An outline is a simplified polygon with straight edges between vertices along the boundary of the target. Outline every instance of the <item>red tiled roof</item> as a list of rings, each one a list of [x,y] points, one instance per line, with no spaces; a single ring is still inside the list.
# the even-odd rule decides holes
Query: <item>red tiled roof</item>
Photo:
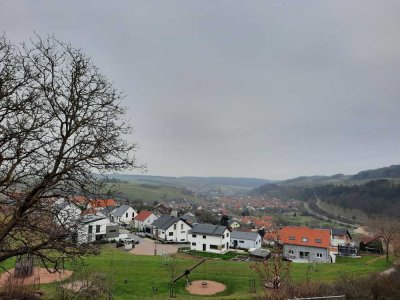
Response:
[[[83,204],[81,203],[85,204],[89,203],[89,199],[87,197],[78,195],[76,195],[71,197],[71,201],[76,204],[78,204],[76,203]]]
[[[278,232],[276,231],[272,231],[270,232],[266,232],[264,235],[263,239],[266,240],[272,241],[276,241],[278,237]]]
[[[311,229],[307,227],[288,227],[283,228],[279,230],[279,239],[282,244],[287,244],[307,246],[323,248],[330,248],[330,229]],[[303,242],[303,238],[308,240]]]
[[[91,206],[95,208],[98,207],[102,207],[117,206],[117,204],[115,200],[113,199],[92,199],[94,200],[90,200],[91,204]]]
[[[146,210],[142,211],[133,219],[139,221],[143,221],[147,219],[152,213],[151,211],[144,211]]]

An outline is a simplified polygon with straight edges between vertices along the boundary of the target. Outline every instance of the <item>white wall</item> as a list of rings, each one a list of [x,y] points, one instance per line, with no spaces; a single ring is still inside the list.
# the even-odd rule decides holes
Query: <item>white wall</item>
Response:
[[[162,240],[178,242],[188,242],[189,231],[191,230],[191,226],[188,225],[188,224],[181,220],[179,220],[179,221],[169,227],[166,231],[160,230],[158,230],[158,238]]]
[[[158,219],[158,218],[159,217],[152,213],[148,218],[143,221],[139,221],[135,220],[135,227],[139,229],[139,230],[143,230],[145,226],[150,226],[154,221]]]
[[[128,207],[130,208],[120,217],[118,217],[116,221],[121,223],[130,224],[133,220],[133,219],[137,214],[137,213],[132,207]]]
[[[108,218],[103,218],[105,219],[98,220],[88,223],[86,223],[82,224],[78,230],[78,242],[81,243],[85,243],[92,242],[96,240],[96,235],[106,235],[106,227],[110,222]],[[96,226],[100,224],[100,228],[99,232],[96,232]],[[89,226],[92,226],[92,232],[90,235],[89,230]]]
[[[75,226],[81,217],[82,210],[79,207],[72,203],[68,203],[68,206],[59,211],[58,210],[57,216],[55,221],[60,224],[63,224],[66,228]],[[65,201],[64,199],[60,199],[55,203],[57,204],[61,203]]]
[[[251,248],[261,248],[262,240],[260,235],[258,235],[256,241],[252,240],[239,239],[235,238],[231,238],[231,242],[230,246],[233,247],[234,247],[234,243],[235,239],[237,241],[237,245],[236,248],[250,249]]]
[[[230,230],[226,229],[223,236],[214,236],[208,235],[198,234],[194,237],[193,238],[193,234],[189,234],[189,240],[191,248],[191,250],[202,251],[203,251],[203,244],[207,246],[206,247],[205,252],[217,253],[221,254],[229,250],[230,240]],[[219,248],[217,249],[212,249],[211,250],[210,245],[215,245]]]

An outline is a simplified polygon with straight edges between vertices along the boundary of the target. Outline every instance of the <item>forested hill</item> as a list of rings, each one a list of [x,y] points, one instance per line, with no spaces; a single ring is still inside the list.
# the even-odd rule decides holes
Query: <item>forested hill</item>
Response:
[[[300,177],[276,183],[267,183],[251,191],[251,194],[261,195],[284,198],[291,198],[306,201],[318,199],[324,202],[347,209],[349,208],[358,209],[369,215],[374,214],[378,214],[389,215],[395,217],[400,217],[400,177],[400,165],[397,165],[389,167],[359,172],[358,174],[352,175],[347,175],[339,174],[332,176],[322,176]]]
[[[400,165],[391,165],[393,166],[370,170],[360,172],[357,174],[352,176],[352,179],[356,180],[371,179],[392,178],[400,178]]]

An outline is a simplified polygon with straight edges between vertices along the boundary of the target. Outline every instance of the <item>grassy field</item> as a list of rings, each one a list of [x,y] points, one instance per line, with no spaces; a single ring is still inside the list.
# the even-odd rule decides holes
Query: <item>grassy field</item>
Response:
[[[127,183],[119,183],[113,187],[117,191],[117,196],[120,196],[129,200],[142,200],[143,202],[164,201],[180,199],[186,199],[196,203],[199,199],[195,196],[189,191],[183,188],[174,187],[170,186],[161,186],[145,184]]]
[[[100,256],[91,256],[83,259],[88,271],[107,275],[106,282],[112,285],[112,291],[114,299],[167,299],[169,295],[168,283],[170,282],[171,274],[172,259],[166,259],[162,257],[146,256],[138,256],[127,253],[105,246]],[[214,299],[251,299],[249,292],[249,279],[256,277],[255,273],[250,267],[250,262],[233,262],[216,259],[210,259],[190,274],[191,280],[201,280],[206,279],[218,281],[227,285],[227,289],[219,295],[210,298]],[[319,281],[330,282],[344,275],[353,276],[359,276],[366,275],[372,272],[379,272],[388,268],[392,263],[387,263],[383,257],[376,260],[376,256],[366,256],[360,259],[338,258],[337,264],[317,264],[314,270],[312,266],[309,276],[311,281]],[[179,274],[189,267],[195,264],[198,260],[186,255],[177,255],[175,262],[175,274]],[[302,282],[307,279],[308,264],[292,264],[290,268],[292,280]],[[184,288],[186,280],[182,279],[177,283],[177,299],[198,299],[202,297],[189,295]],[[46,293],[46,299],[55,299],[56,284],[42,285]],[[76,270],[81,269],[69,264],[67,269]],[[13,261],[3,265],[8,268],[13,267]],[[157,287],[157,292],[153,293],[152,287]]]

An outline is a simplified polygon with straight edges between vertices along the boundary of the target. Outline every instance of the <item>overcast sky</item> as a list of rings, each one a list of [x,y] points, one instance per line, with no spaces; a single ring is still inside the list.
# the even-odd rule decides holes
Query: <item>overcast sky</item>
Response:
[[[400,1],[348,1],[231,1],[165,1],[37,1],[4,1],[0,2],[0,28],[10,40],[17,43],[29,39],[36,32],[41,35],[53,34],[61,40],[68,41],[88,54],[115,85],[127,95],[125,101],[136,132],[129,139],[141,144],[137,155],[140,161],[148,164],[148,174],[172,176],[224,176],[281,179],[305,175],[345,173],[350,174],[362,170],[400,163]]]

